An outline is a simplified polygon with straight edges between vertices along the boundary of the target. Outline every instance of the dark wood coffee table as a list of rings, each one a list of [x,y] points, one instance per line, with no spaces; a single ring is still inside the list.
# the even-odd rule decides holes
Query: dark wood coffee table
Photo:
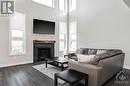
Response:
[[[54,86],[58,86],[58,80],[57,82],[58,78],[63,80],[70,84],[70,86],[75,86],[76,85],[77,86],[77,83],[78,85],[81,80],[85,80],[85,82],[83,86],[88,86],[88,74],[86,74],[70,69],[59,73],[57,73],[55,74],[54,85]],[[81,86],[81,85],[80,84],[80,86]]]
[[[47,58],[45,59],[46,63],[46,67],[47,69],[47,65],[50,64],[57,67],[61,68],[61,72],[62,71],[66,68],[68,68],[68,64],[69,59],[67,58],[55,57],[53,58],[49,58],[51,59]],[[66,65],[67,65],[67,66],[63,66]]]

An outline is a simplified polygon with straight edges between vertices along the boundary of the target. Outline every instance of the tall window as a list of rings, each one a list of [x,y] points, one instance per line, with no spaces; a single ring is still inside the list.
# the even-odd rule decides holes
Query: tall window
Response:
[[[67,49],[67,28],[66,23],[62,22],[60,22],[59,25],[59,51],[66,51]]]
[[[77,8],[77,0],[70,0],[69,5],[69,10],[70,12],[76,10]]]
[[[59,10],[61,11],[65,11],[66,9],[66,0],[59,0]]]
[[[54,0],[33,0],[34,2],[47,6],[54,8]]]
[[[15,12],[14,16],[10,18],[10,33],[9,37],[10,41],[10,55],[18,55],[25,54],[25,14],[17,12]]]
[[[77,47],[77,25],[76,21],[74,21],[70,23],[69,34],[69,52],[73,52],[76,51]]]

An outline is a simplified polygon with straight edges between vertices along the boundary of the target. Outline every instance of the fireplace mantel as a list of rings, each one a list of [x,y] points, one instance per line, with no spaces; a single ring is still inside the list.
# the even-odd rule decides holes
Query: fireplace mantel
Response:
[[[55,43],[57,41],[53,40],[33,40],[33,43]]]

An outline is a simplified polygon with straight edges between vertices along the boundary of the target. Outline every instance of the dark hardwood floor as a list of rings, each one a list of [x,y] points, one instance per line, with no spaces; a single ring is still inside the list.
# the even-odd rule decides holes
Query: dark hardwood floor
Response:
[[[3,68],[0,69],[0,86],[54,86],[53,84],[53,80],[47,76],[41,73],[33,68],[32,67],[33,65],[37,65],[35,64],[29,64],[25,65],[11,67]],[[123,84],[124,85],[120,84],[115,84],[114,81],[114,77],[113,79],[109,81],[109,82],[104,85],[105,86],[130,86],[130,84],[125,84],[127,85]],[[130,78],[130,70],[126,70],[125,68],[124,72],[125,71],[129,78]],[[79,86],[81,86],[80,84]]]

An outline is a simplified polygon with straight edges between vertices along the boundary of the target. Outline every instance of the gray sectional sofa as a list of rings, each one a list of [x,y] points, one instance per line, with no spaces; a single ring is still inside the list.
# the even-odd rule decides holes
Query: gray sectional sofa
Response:
[[[93,62],[89,63],[81,63],[77,61],[76,62],[77,58],[76,56],[70,58],[72,58],[76,60],[74,61],[69,61],[69,69],[73,69],[87,74],[89,75],[89,81],[88,79],[89,86],[100,86],[102,85],[116,74],[121,70],[122,70],[124,62],[124,58],[125,54],[120,50],[114,49],[95,49],[85,48],[81,48],[79,49],[78,49],[76,53],[80,54],[84,54],[89,55],[95,54],[95,56],[93,60]]]

